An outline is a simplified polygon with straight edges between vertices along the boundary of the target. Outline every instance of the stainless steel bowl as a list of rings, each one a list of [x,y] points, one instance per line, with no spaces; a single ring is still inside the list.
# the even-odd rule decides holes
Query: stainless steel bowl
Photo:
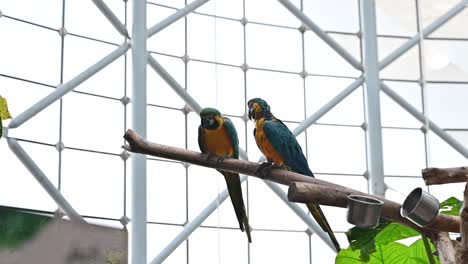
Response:
[[[357,226],[365,228],[375,228],[379,223],[380,213],[381,207],[384,203],[380,200],[370,197],[363,196],[359,195],[347,195],[348,202],[347,209],[348,207],[347,218],[348,222]]]
[[[416,188],[410,193],[404,202],[401,208],[401,216],[409,220],[415,224],[421,227],[427,226],[429,224],[435,219],[438,214],[439,208],[439,201],[435,197],[428,193],[422,190],[422,188]]]

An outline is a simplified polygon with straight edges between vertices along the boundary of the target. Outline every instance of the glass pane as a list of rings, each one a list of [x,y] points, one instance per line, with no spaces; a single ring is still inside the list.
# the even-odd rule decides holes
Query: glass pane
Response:
[[[347,32],[359,32],[359,14],[358,1],[340,0],[330,0],[326,1],[316,0],[311,0],[307,1],[303,1],[304,13],[314,22],[324,30]]]
[[[420,78],[420,74],[418,49],[417,45],[405,53],[400,57],[381,71],[380,78],[393,79],[416,80]],[[379,61],[385,58],[391,53],[398,48],[407,41],[407,39],[380,37],[378,39],[378,47]]]
[[[226,63],[236,65],[240,65],[244,62],[243,43],[243,31],[242,24],[237,21],[233,21],[225,19],[216,19],[212,17],[202,15],[192,14],[188,16],[187,24],[188,24],[187,31],[188,54],[191,58]]]
[[[278,25],[289,26],[298,28],[302,23],[284,7],[277,1],[245,1],[245,15],[248,20],[251,21],[266,23]],[[292,0],[291,2],[297,6],[295,7],[300,7],[300,0]]]
[[[468,119],[466,118],[468,115],[468,106],[466,103],[466,98],[468,98],[468,85],[452,84],[427,84],[427,100],[429,114],[429,118],[439,126],[443,128],[468,128]]]
[[[158,73],[149,66],[147,68],[147,97],[148,103],[153,104],[164,106],[177,108],[182,109],[185,104],[178,94],[174,91],[172,87],[167,84],[167,82],[162,79]],[[181,59],[171,57],[167,56],[162,56],[154,54],[151,54],[164,69],[182,86],[180,87],[185,87],[185,65]]]
[[[241,19],[243,16],[243,0],[212,0],[214,1],[209,1],[205,4],[198,8],[196,11],[202,13],[224,17],[227,17],[237,19]],[[187,0],[188,3],[194,2],[196,0]]]
[[[451,197],[455,197],[460,200],[463,200],[463,194],[465,187],[466,183],[453,183],[451,184],[439,185],[435,185],[429,186],[429,190],[432,195],[433,195],[441,202]]]
[[[193,219],[212,202],[217,200],[218,193],[223,192],[226,188],[226,184],[222,175],[215,170],[203,167],[195,166],[190,166],[188,180],[189,186],[188,198],[189,208],[189,219]],[[215,210],[203,224],[211,226],[219,226],[237,228],[239,227],[230,198],[228,197],[222,204],[219,200],[220,205],[219,209]],[[245,184],[243,184],[243,193],[244,203],[247,203],[247,193],[245,189]]]
[[[283,232],[255,231],[255,243],[251,243],[251,250],[250,255],[251,259],[250,263],[254,264],[267,263],[285,263],[304,264],[309,263],[310,259],[309,250],[309,240],[307,234],[304,232]],[[276,243],[272,241],[281,241],[281,243]]]
[[[20,22],[9,19],[2,19],[0,26],[0,35],[5,36],[0,43],[0,57],[2,61],[0,64],[0,73],[52,85],[58,84],[60,80],[60,62],[61,38],[57,32],[42,28],[33,26]],[[44,62],[47,62],[47,67],[44,67]]]
[[[301,72],[303,67],[302,58],[302,39],[299,30],[252,24],[248,24],[246,27],[246,41],[247,63],[250,67],[254,67],[295,72]],[[259,2],[257,1],[247,1],[250,2]],[[269,11],[264,13],[271,14]]]
[[[428,146],[429,167],[457,167],[465,165],[467,161],[467,159],[459,153],[444,141],[432,132],[428,132]]]
[[[150,4],[150,5],[154,3],[154,5],[159,6],[167,6],[181,8],[185,6],[185,1],[183,0],[151,0],[147,2]]]
[[[279,119],[293,121],[301,121],[305,118],[304,107],[304,86],[302,78],[296,74],[282,73],[257,70],[249,70],[247,73],[247,100],[254,98],[259,97],[267,101],[271,108],[272,113]]]
[[[306,70],[308,73],[319,74],[345,76],[358,76],[362,73],[355,69],[327,44],[318,37],[313,32],[307,31],[304,36],[305,38],[305,60]],[[358,61],[360,61],[360,44],[359,39],[355,36],[346,35],[330,34],[333,39],[345,49]]]
[[[420,1],[421,6],[422,10],[423,27],[426,27],[440,17],[446,13],[457,4],[459,3],[459,0],[447,0],[443,1],[433,0],[427,0],[423,1]],[[437,34],[440,29],[437,31],[435,31],[433,35]],[[457,26],[457,23],[453,24]],[[446,23],[451,23],[450,21]]]
[[[123,168],[123,162],[119,156],[107,155],[67,149],[62,153],[62,188],[64,195],[79,214],[86,215],[117,218],[123,217],[123,191],[124,185]]]
[[[149,51],[153,51],[170,54],[178,56],[183,56],[185,53],[185,19],[179,19],[178,21],[167,27],[155,35],[148,39],[147,44],[147,48]],[[148,27],[152,27],[176,12],[176,10],[169,8],[162,7],[154,5],[147,5],[147,13]]]
[[[222,114],[241,115],[245,114],[244,81],[244,74],[240,68],[209,63],[190,61],[188,65],[187,79],[188,81],[188,90],[191,96],[203,107],[214,107],[219,109]]]
[[[105,44],[77,37],[69,36],[65,39],[64,60],[64,82],[68,81],[80,74],[85,70],[90,67],[113,51],[118,48],[117,46]],[[120,99],[124,94],[125,76],[124,70],[125,70],[124,58],[123,56],[118,59],[100,71],[77,87],[75,90],[95,94],[112,97]],[[85,48],[86,52],[82,52]]]
[[[147,108],[147,130],[148,128],[147,139],[150,141],[174,147],[185,148],[185,119],[183,114],[181,111],[157,107],[149,106]]]
[[[447,131],[448,133],[449,134],[461,143],[461,145],[466,146],[468,146],[468,129],[464,130],[456,131]]]
[[[363,130],[358,127],[340,127],[320,125],[314,125],[308,129],[307,139],[309,148],[309,164],[313,172],[321,173],[325,172],[332,173],[342,173],[363,174],[366,170],[365,136]]]
[[[386,191],[385,196],[386,198],[399,203],[403,203],[406,198],[408,194],[416,188],[420,187],[426,191],[428,190],[422,178],[397,177],[393,177],[385,176],[385,184],[389,187]]]
[[[421,169],[425,168],[425,147],[423,134],[420,130],[398,129],[382,129],[383,152],[384,158],[384,173],[387,175],[421,175]]]
[[[428,80],[439,81],[468,81],[468,53],[465,52],[468,48],[468,41],[455,41],[427,40],[425,43],[425,61],[427,66],[426,69],[427,70],[426,75]]]
[[[432,34],[431,33],[431,37],[439,37],[460,38],[464,38],[468,37],[468,33],[464,30],[461,29],[468,23],[468,12],[466,9],[462,11],[456,16],[451,19]]]
[[[152,261],[183,229],[182,227],[169,225],[147,224],[147,248],[148,262]],[[187,263],[187,244],[185,241],[172,253],[168,257],[163,263],[174,264],[178,264]]]
[[[324,243],[322,239],[316,235],[312,235],[311,238],[311,247],[310,245],[312,264],[330,263],[334,263],[335,261],[336,254],[328,245]],[[343,245],[345,244],[341,244],[341,239],[339,239],[340,245],[343,249]]]
[[[120,101],[75,93],[70,93],[64,97],[63,104],[63,141],[65,146],[79,148],[116,153],[121,153],[122,139],[124,131],[124,124],[123,120],[124,114],[124,108]]]
[[[417,32],[416,1],[398,0],[380,0],[375,2],[376,6],[377,32],[379,35],[414,36]]]
[[[350,79],[325,77],[310,76],[306,78],[306,97],[307,115],[311,116],[356,80]],[[364,121],[363,98],[362,88],[359,88],[351,94],[321,118],[319,119],[319,123],[345,124],[352,125],[361,125]]]
[[[68,32],[111,42],[116,43],[120,43],[124,42],[124,38],[113,26],[96,6],[90,1],[66,1],[65,10],[65,26]],[[120,20],[123,24],[125,21],[125,3],[122,1],[105,1],[106,4]],[[84,17],[83,14],[87,14]]]
[[[305,230],[306,226],[304,222],[263,182],[257,179],[249,179],[249,199],[250,225],[255,229],[265,229],[288,230],[294,230],[301,231]],[[287,186],[279,185],[284,191],[286,195],[287,192]],[[306,206],[300,205],[304,211],[307,211]]]
[[[211,228],[205,228],[201,227],[201,228],[196,229],[189,239],[189,262],[196,264],[208,264],[225,263],[227,264],[248,263],[247,238],[245,234],[239,230],[231,230]]]
[[[57,209],[57,205],[31,174],[18,159],[9,148],[6,139],[0,140],[0,155],[5,162],[2,162],[2,175],[3,181],[0,185],[0,198],[2,205],[44,210],[53,211]],[[58,183],[58,153],[55,148],[47,146],[23,142],[19,142],[23,148],[45,174],[55,187]]]
[[[62,0],[45,0],[41,1],[31,0],[24,0],[20,1],[14,0],[2,0],[2,11],[3,15],[22,19],[31,22],[50,27],[57,29],[61,27],[62,23]]]
[[[382,126],[393,127],[398,127],[419,128],[424,125],[416,119],[392,99],[382,92],[380,97],[381,101],[381,118]],[[421,88],[418,83],[412,82],[392,82],[386,81],[385,83],[394,91],[399,95],[406,101],[421,112],[422,112],[421,99]]]
[[[8,132],[10,136],[52,144],[56,144],[59,138],[59,101],[51,105],[16,129],[12,129]],[[49,87],[16,80],[14,79],[4,77],[0,77],[0,95],[8,100],[9,111],[13,118],[19,115],[38,101],[54,91],[54,89]],[[7,126],[11,120],[4,120],[2,125]]]
[[[162,161],[148,160],[147,164],[148,184],[147,182],[148,219],[150,221],[169,223],[178,223],[183,224],[186,220],[186,172],[184,167],[180,163],[164,162]],[[168,198],[170,198],[170,202],[168,202]]]

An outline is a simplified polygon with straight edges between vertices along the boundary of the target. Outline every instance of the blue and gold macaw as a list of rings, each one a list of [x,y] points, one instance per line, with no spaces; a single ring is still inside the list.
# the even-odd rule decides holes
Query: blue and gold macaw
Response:
[[[234,125],[230,119],[223,117],[219,111],[213,108],[205,108],[200,111],[201,123],[198,132],[198,141],[200,150],[205,154],[217,156],[221,160],[227,157],[238,159],[239,157],[239,145],[237,133]],[[227,172],[218,170],[225,178],[229,193],[241,231],[246,232],[249,242],[251,242],[251,232],[248,219],[245,208],[242,193],[240,178],[238,173]]]
[[[248,103],[249,113],[248,111],[249,118],[255,122],[254,137],[259,148],[265,156],[267,160],[266,166],[260,166],[264,169],[271,166],[273,164],[294,172],[313,177],[315,176],[310,169],[308,163],[296,138],[282,121],[274,117],[270,110],[270,106],[262,99],[258,98],[250,99]],[[318,204],[308,203],[306,205],[314,218],[324,231],[328,233],[337,251],[340,251],[340,246],[330,226]]]

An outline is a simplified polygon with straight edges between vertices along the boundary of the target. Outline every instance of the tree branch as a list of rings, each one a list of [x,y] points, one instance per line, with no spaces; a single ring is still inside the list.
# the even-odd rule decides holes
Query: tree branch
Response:
[[[460,231],[461,233],[461,239],[460,252],[462,263],[468,263],[468,182],[465,187],[464,196],[464,200],[462,208],[460,213],[461,221]]]
[[[124,136],[129,144],[126,148],[128,151],[160,157],[217,169],[225,171],[229,171],[257,177],[256,172],[260,164],[241,160],[227,158],[218,162],[216,158],[212,159],[204,154],[180,148],[172,147],[150,142],[142,138],[133,130],[129,129]],[[400,216],[400,209],[401,205],[385,198],[367,194],[349,188],[311,177],[280,169],[273,168],[268,175],[263,178],[264,179],[288,186],[295,182],[299,182],[312,183],[326,190],[319,193],[324,195],[335,190],[337,193],[337,197],[343,197],[344,194],[356,194],[370,196],[381,200],[385,203],[382,207],[381,216],[389,220],[402,223],[406,225],[414,226]],[[459,232],[460,224],[460,219],[456,217],[444,215],[438,215],[434,222],[423,230],[431,230],[453,232]],[[337,198],[334,202],[330,202],[329,205],[336,206],[343,206],[342,199]]]
[[[468,178],[468,167],[457,167],[455,168],[427,168],[422,170],[422,176],[425,181],[426,185],[431,185],[451,183],[467,182]]]
[[[456,258],[456,253],[452,241],[449,236],[447,232],[438,232],[434,233],[428,233],[427,236],[430,237],[433,243],[437,250],[439,259],[441,263],[442,264],[455,264],[457,263]]]

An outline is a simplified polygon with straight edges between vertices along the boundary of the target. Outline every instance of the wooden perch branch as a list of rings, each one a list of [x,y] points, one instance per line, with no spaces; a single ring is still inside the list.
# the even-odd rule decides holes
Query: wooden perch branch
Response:
[[[382,197],[367,194],[351,189],[337,185],[339,188],[332,186],[327,186],[302,182],[295,182],[290,185],[288,192],[288,198],[290,201],[302,203],[313,202],[324,205],[339,207],[347,207],[347,196],[351,194],[357,194],[375,198],[385,202],[381,209],[381,216],[389,220],[407,225],[421,231],[430,230],[438,230],[436,231],[451,229],[451,232],[459,232],[456,226],[461,221],[458,217],[443,215],[438,215],[436,219],[429,225],[422,229],[416,226],[412,223],[404,218],[400,214],[400,209],[401,205],[393,201],[387,200]]]
[[[468,167],[457,167],[455,168],[427,168],[422,170],[422,176],[425,181],[426,185],[431,185],[451,183],[467,182],[468,178]]]
[[[456,258],[456,254],[455,249],[451,240],[447,232],[436,232],[438,233],[433,233],[429,234],[429,235],[435,246],[437,250],[439,259],[441,263],[442,264],[455,264],[457,263]]]
[[[179,148],[167,146],[150,142],[142,138],[132,130],[129,129],[124,136],[128,143],[127,150],[132,152],[150,155],[179,161],[207,167],[214,168],[225,171],[229,171],[252,176],[257,177],[256,172],[260,164],[251,162],[228,158],[218,162],[216,158],[210,159],[205,155],[201,153]],[[370,196],[382,200],[384,203],[381,214],[385,218],[389,220],[399,222],[414,227],[414,226],[400,216],[400,209],[401,205],[387,199],[367,194],[342,186],[314,178],[281,169],[277,169],[273,168],[268,175],[263,178],[264,179],[288,186],[296,182],[300,182],[311,183],[315,186],[319,186],[323,191],[318,192],[320,196],[330,192],[335,192],[337,198],[333,201],[331,200],[327,203],[320,197],[322,203],[334,206],[343,206],[342,197],[346,197],[347,194],[356,194]],[[438,215],[436,219],[431,225],[421,230],[430,230],[452,232],[459,232],[460,224],[460,218],[458,217],[443,215]]]
[[[462,262],[463,263],[468,263],[468,182],[465,187],[464,196],[464,200],[462,208],[460,213],[461,221],[461,225],[460,227],[461,237],[460,254]]]

